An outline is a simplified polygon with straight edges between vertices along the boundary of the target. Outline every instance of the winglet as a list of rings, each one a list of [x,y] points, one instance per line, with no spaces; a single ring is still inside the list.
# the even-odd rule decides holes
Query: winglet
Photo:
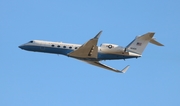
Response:
[[[118,72],[123,73],[124,73],[128,70],[130,66],[129,65],[127,66],[122,70]]]
[[[101,30],[94,38],[94,39],[98,39],[100,36],[102,32]]]

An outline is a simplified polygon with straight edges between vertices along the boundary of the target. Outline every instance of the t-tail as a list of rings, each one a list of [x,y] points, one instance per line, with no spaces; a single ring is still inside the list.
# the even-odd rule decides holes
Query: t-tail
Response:
[[[136,53],[141,55],[149,42],[158,46],[164,46],[164,45],[155,40],[153,37],[155,33],[154,32],[150,32],[145,34],[144,35],[137,37],[127,46],[126,47],[126,51],[128,51]]]

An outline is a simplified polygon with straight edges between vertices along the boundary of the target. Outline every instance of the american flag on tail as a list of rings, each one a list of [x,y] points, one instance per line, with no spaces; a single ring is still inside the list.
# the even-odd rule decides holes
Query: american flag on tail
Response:
[[[138,46],[141,46],[142,43],[138,42],[137,43],[136,45]]]

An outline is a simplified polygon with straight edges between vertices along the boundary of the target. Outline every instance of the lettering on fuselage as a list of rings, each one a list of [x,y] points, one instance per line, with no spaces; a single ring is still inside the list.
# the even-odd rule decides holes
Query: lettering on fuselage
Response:
[[[136,50],[137,48],[130,47],[132,48],[129,49]]]

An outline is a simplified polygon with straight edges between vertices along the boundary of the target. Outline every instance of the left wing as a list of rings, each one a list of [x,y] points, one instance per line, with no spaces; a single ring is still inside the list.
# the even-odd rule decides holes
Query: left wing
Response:
[[[97,44],[98,40],[98,38],[99,38],[101,33],[103,32],[101,30],[95,37],[91,39],[80,47],[78,47],[80,48],[68,54],[68,56],[70,56],[76,58],[97,58],[98,50]]]
[[[92,65],[94,65],[98,67],[100,67],[105,69],[110,70],[115,72],[118,72],[118,73],[125,73],[128,69],[129,68],[129,65],[127,66],[123,69],[122,70],[118,70],[108,66],[97,61],[85,61],[86,62]],[[84,60],[83,60],[84,61]]]

